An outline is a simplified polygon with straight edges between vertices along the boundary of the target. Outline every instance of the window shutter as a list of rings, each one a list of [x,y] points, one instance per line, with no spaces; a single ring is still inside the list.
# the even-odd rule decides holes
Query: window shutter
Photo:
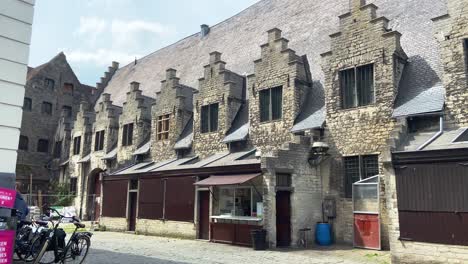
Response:
[[[272,112],[271,116],[273,121],[274,120],[281,119],[282,117],[282,87],[271,88],[271,96]]]
[[[269,116],[270,110],[270,89],[264,89],[266,90],[262,90],[259,92],[259,96],[260,116],[260,122],[268,121],[270,118],[270,114]]]

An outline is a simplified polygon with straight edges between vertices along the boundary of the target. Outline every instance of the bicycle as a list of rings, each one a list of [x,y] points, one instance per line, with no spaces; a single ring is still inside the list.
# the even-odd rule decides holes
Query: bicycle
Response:
[[[36,221],[30,221],[22,220],[18,222],[18,225],[15,240],[15,247],[14,251],[17,257],[15,260],[19,260],[27,262],[33,261],[37,256],[39,252],[40,248],[40,242],[39,235],[43,229],[46,229],[48,225],[48,222],[38,220]]]
[[[86,227],[75,216],[71,217],[72,221],[75,226],[75,229],[67,243],[65,245],[65,240],[66,234],[64,230],[59,228],[59,226],[66,217],[62,215],[56,210],[52,208],[46,208],[47,211],[52,211],[58,215],[58,221],[54,224],[52,216],[48,221],[52,223],[52,228],[41,232],[41,249],[37,257],[34,262],[34,264],[41,263],[39,264],[62,263],[76,263],[81,264],[85,260],[88,253],[91,242],[90,239],[93,233],[87,232],[78,232],[78,229]]]

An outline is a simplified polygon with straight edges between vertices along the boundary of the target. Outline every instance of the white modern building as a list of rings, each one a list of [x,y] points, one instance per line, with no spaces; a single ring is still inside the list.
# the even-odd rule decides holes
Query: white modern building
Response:
[[[26,80],[32,28],[35,0],[1,0],[0,3],[0,175],[0,187],[14,188],[14,175],[16,167],[17,151],[20,132],[24,94],[24,87]]]

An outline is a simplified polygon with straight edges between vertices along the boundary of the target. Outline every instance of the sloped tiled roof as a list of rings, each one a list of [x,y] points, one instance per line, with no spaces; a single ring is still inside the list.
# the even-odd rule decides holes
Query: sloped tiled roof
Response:
[[[165,78],[165,69],[170,68],[177,69],[182,83],[194,87],[198,87],[198,80],[203,74],[203,67],[211,51],[220,51],[230,70],[242,74],[253,73],[254,60],[260,58],[260,45],[267,41],[267,30],[278,26],[283,32],[283,36],[290,40],[289,46],[299,54],[306,54],[310,65],[313,82],[323,85],[324,74],[321,68],[320,54],[330,50],[330,35],[338,30],[338,16],[349,11],[349,0],[319,1],[284,0],[262,0],[238,14],[212,27],[206,38],[197,33],[139,59],[137,64],[131,63],[119,69],[105,88],[105,92],[110,93],[115,104],[120,105],[125,101],[125,89],[131,81],[139,81],[144,94],[153,97],[160,88],[160,81]],[[396,104],[398,111],[407,115],[417,112],[432,111],[439,108],[443,90],[435,88],[441,76],[441,66],[437,41],[433,36],[433,26],[431,18],[446,14],[446,0],[407,0],[403,1],[387,0],[367,0],[379,6],[378,16],[384,16],[390,19],[390,28],[402,33],[401,44],[409,59],[409,63],[404,73],[407,78],[402,80]],[[433,103],[428,103],[427,108],[415,107],[420,97],[425,95],[427,90],[435,99]],[[310,116],[316,113],[319,117],[321,112],[314,112],[302,117],[304,123],[297,122],[298,127],[305,125],[309,126],[319,120]]]

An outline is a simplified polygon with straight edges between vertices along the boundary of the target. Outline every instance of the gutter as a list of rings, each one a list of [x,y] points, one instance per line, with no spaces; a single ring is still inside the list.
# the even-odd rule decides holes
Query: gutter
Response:
[[[422,150],[426,147],[433,142],[443,134],[444,127],[443,124],[443,116],[440,116],[439,127],[439,131],[427,141],[417,148],[418,151]]]

